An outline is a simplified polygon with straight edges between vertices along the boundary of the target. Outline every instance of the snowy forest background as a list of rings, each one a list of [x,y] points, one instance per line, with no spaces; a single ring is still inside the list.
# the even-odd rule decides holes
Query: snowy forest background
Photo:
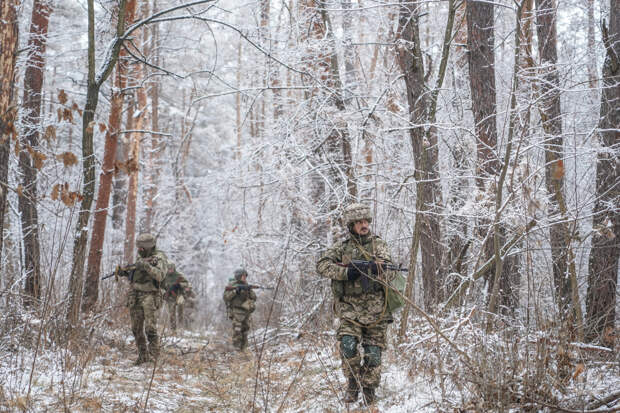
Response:
[[[1,206],[0,349],[0,410],[44,411],[58,402],[66,411],[89,410],[83,398],[44,394],[72,377],[71,392],[81,396],[92,390],[84,371],[103,365],[101,345],[131,354],[129,319],[123,304],[127,283],[98,279],[135,259],[135,238],[141,231],[157,234],[159,246],[192,283],[200,298],[191,341],[169,342],[168,357],[194,353],[191,346],[229,333],[221,293],[234,268],[247,267],[250,282],[275,287],[274,292],[261,292],[254,320],[254,350],[260,356],[245,372],[255,391],[239,406],[202,394],[195,411],[299,411],[282,400],[296,396],[300,411],[341,411],[334,386],[313,397],[299,395],[305,364],[279,388],[267,379],[266,360],[283,369],[277,357],[310,345],[310,353],[330,352],[335,367],[330,285],[313,268],[320,252],[344,235],[340,214],[348,203],[360,201],[371,205],[373,230],[388,242],[394,261],[408,268],[408,302],[391,327],[387,377],[381,411],[551,409],[610,412],[620,398],[620,364],[617,335],[620,206],[620,5],[617,0],[423,1],[324,0],[196,1],[140,0],[2,0],[0,36],[0,196]],[[100,394],[99,410],[122,411],[131,407],[167,411],[181,405],[149,405],[147,391],[125,403]],[[220,346],[221,357],[231,357],[225,343]],[[342,381],[335,369],[328,378]],[[200,363],[216,362],[201,354]]]

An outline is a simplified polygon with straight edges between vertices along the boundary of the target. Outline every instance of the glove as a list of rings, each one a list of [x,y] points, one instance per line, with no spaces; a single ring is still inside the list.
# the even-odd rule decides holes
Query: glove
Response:
[[[184,297],[182,296],[184,295],[179,295],[176,300],[176,304],[179,305],[183,305],[185,301]]]
[[[353,264],[348,264],[347,269],[347,277],[349,281],[354,281],[360,277],[361,273]]]

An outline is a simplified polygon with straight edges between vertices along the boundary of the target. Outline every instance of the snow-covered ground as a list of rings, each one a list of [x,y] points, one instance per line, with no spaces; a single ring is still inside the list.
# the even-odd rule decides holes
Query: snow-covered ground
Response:
[[[496,338],[485,337],[487,348],[495,353],[484,358],[473,352],[477,344],[476,330],[462,326],[447,337],[454,342],[449,344],[430,333],[431,329],[420,321],[402,344],[397,345],[394,330],[384,358],[382,381],[378,394],[379,399],[373,411],[359,403],[347,406],[340,401],[343,395],[344,383],[332,332],[299,334],[258,329],[251,337],[249,349],[241,354],[233,350],[228,332],[217,331],[199,332],[184,331],[176,336],[163,336],[163,354],[157,364],[149,363],[134,367],[135,349],[129,328],[110,327],[102,331],[92,330],[78,348],[56,348],[52,345],[43,346],[33,365],[34,352],[31,347],[2,346],[0,356],[0,411],[132,412],[137,411],[160,412],[355,412],[376,411],[394,413],[452,411],[492,411],[489,402],[482,402],[481,389],[496,384],[499,393],[511,388],[515,394],[506,394],[506,411],[521,411],[528,405],[535,411],[553,411],[543,405],[549,400],[523,400],[526,385],[514,387],[514,383],[523,383],[536,365],[535,359],[530,367],[524,364],[525,357],[505,357],[504,363],[487,366],[486,374],[491,383],[479,383],[482,361],[502,357],[502,346],[507,344]],[[549,383],[538,383],[541,394],[553,394],[559,406],[574,406],[581,399],[585,406],[620,389],[620,364],[617,353],[588,346],[572,345],[571,350],[571,375],[563,385],[553,383],[554,355],[549,353],[549,360],[538,360],[549,369],[542,377],[549,377]],[[549,340],[533,336],[514,339],[513,344],[535,343],[538,347]],[[455,344],[469,356],[456,357]],[[612,403],[596,407],[601,411],[618,406]],[[514,377],[514,382],[508,382],[506,377]],[[575,357],[584,357],[578,364]]]

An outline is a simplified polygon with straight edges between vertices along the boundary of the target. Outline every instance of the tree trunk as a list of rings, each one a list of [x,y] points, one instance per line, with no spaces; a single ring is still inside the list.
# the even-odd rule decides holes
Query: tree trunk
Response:
[[[418,5],[402,0],[400,5],[399,26],[399,38],[404,41],[398,45],[399,64],[404,76],[411,123],[410,136],[415,165],[416,196],[421,197],[421,201],[416,201],[418,206],[415,220],[420,220],[420,246],[422,253],[422,279],[424,294],[424,304],[427,311],[432,311],[441,299],[441,266],[443,251],[439,218],[440,214],[442,197],[438,170],[438,155],[437,134],[434,125],[437,94],[442,84],[449,50],[454,14],[454,1],[449,2],[450,12],[447,24],[443,50],[437,85],[430,96],[425,81],[424,64],[420,45],[419,26],[419,14]],[[410,254],[418,254],[413,249]],[[425,130],[427,124],[432,125]]]
[[[586,305],[587,311],[587,339],[591,341],[598,339],[604,345],[613,347],[616,316],[616,297],[620,251],[620,160],[617,148],[620,144],[620,112],[617,105],[620,100],[620,0],[611,0],[609,28],[603,31],[606,54],[603,68],[601,101],[599,127],[600,147],[597,158],[596,173],[596,199],[594,208],[592,246],[590,254]]]
[[[83,274],[88,233],[87,229],[94,195],[95,183],[95,169],[93,145],[94,126],[95,126],[94,118],[101,86],[109,76],[117,60],[120,50],[120,40],[115,43],[109,59],[105,63],[98,74],[96,70],[95,51],[95,33],[94,0],[88,0],[88,76],[86,101],[82,116],[82,159],[83,175],[82,200],[76,227],[76,235],[74,243],[72,268],[69,289],[69,307],[67,315],[67,319],[72,326],[76,325],[79,319],[84,280]],[[125,0],[121,0],[119,6],[119,14],[116,31],[117,39],[122,35],[124,28]]]
[[[25,72],[23,101],[24,115],[23,121],[24,127],[24,134],[21,145],[23,149],[19,155],[19,165],[23,176],[22,187],[22,194],[19,198],[19,208],[21,216],[24,250],[24,265],[26,273],[25,293],[36,301],[40,298],[41,285],[39,231],[38,224],[37,201],[37,170],[28,152],[24,149],[28,147],[36,149],[39,143],[39,132],[41,125],[41,97],[45,64],[45,54],[49,19],[52,9],[49,1],[35,0],[33,6],[28,47],[30,53]]]
[[[121,119],[126,81],[126,74],[127,70],[124,58],[127,54],[124,48],[119,54],[119,63],[116,69],[116,75],[114,79],[114,89],[112,93],[110,112],[106,131],[102,169],[100,175],[97,199],[94,215],[88,261],[84,298],[82,310],[86,313],[93,310],[98,298],[99,288],[99,280],[101,272],[101,261],[102,257],[112,180],[114,172],[117,146],[121,124]],[[134,19],[136,0],[128,0],[125,12],[127,23],[131,24]]]
[[[540,111],[543,129],[545,133],[543,143],[545,150],[545,178],[547,190],[550,195],[548,211],[551,223],[550,230],[550,240],[553,276],[556,298],[559,308],[560,319],[565,322],[572,318],[572,324],[577,320],[570,315],[572,296],[570,279],[567,269],[567,250],[570,246],[569,228],[566,222],[566,217],[561,212],[560,203],[564,198],[564,181],[562,120],[559,83],[559,76],[556,65],[557,61],[556,8],[553,0],[536,0],[536,8],[537,28],[539,55],[541,60],[540,105]]]
[[[492,196],[495,187],[494,183],[500,173],[501,165],[497,152],[496,99],[494,45],[494,5],[490,3],[474,1],[467,1],[466,6],[468,61],[470,86],[472,101],[472,108],[475,124],[477,156],[477,182],[480,190]],[[517,268],[517,256],[511,256],[506,258],[502,266],[502,271],[498,286],[501,293],[500,304],[502,308],[514,308],[518,304],[517,295],[519,281]],[[496,234],[487,237],[483,249],[484,260],[494,255],[494,239]],[[499,225],[498,240],[501,246],[505,243],[507,230],[503,225]],[[484,219],[481,228],[486,227],[492,232],[489,219]],[[488,290],[493,290],[495,286],[491,283]]]
[[[11,138],[15,139],[16,135],[14,124],[17,111],[12,107],[18,42],[18,30],[17,9],[19,5],[19,0],[3,0],[0,4],[0,21],[4,22],[0,33],[0,263],[1,261],[3,244],[5,216],[8,188],[8,169]]]

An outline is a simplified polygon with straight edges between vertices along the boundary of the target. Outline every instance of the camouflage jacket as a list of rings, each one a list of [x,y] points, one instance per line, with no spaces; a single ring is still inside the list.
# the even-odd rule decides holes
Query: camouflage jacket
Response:
[[[336,264],[345,264],[352,260],[379,260],[392,263],[387,245],[382,239],[375,235],[371,234],[364,236],[351,235],[347,240],[337,243],[323,254],[317,263],[317,270],[320,275],[332,280],[332,290],[334,294],[334,309],[337,316],[365,325],[375,323],[382,319],[391,321],[392,317],[385,305],[385,294],[383,284],[374,280],[370,280],[370,285],[366,292],[363,290],[361,277],[353,281],[349,281],[347,275],[347,268]],[[388,271],[381,274],[383,281],[390,282],[394,274]]]
[[[166,274],[168,266],[168,262],[165,254],[161,251],[155,249],[154,253],[147,257],[140,257],[136,263],[143,262],[144,264],[144,269],[135,271],[131,285],[133,289],[138,291],[153,292],[159,291],[160,285]]]
[[[164,298],[166,301],[175,302],[178,296],[181,295],[185,298],[189,298],[193,295],[191,285],[187,279],[185,278],[183,274],[177,271],[171,272],[173,273],[168,272],[161,283],[161,287],[164,292]]]
[[[254,311],[255,307],[256,295],[252,289],[245,289],[237,291],[236,287],[240,285],[246,284],[236,280],[234,278],[229,280],[227,287],[230,289],[224,291],[223,298],[229,311],[250,313]]]

